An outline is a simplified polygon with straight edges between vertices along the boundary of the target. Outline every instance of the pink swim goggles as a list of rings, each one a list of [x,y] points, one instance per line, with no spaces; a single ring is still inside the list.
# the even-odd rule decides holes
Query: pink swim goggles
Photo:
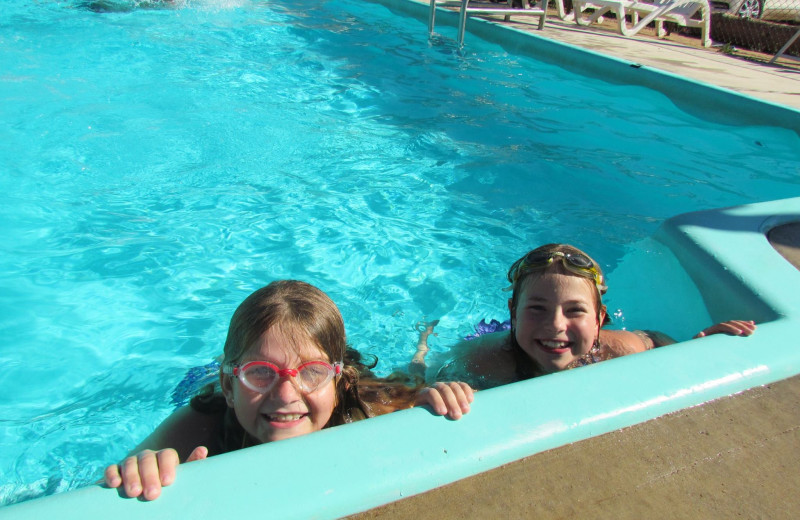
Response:
[[[281,369],[272,363],[264,361],[254,361],[241,365],[223,365],[222,372],[237,377],[247,388],[260,393],[268,393],[282,378],[292,378],[298,388],[304,393],[311,393],[328,383],[335,376],[341,374],[343,366],[343,362],[337,362],[332,365],[323,361],[312,361],[306,362],[293,369]]]

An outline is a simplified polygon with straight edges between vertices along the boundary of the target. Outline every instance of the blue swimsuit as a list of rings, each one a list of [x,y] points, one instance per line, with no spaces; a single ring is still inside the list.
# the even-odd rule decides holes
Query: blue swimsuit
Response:
[[[191,399],[204,387],[209,384],[213,384],[218,382],[219,378],[220,362],[215,360],[203,366],[195,367],[190,368],[184,377],[178,384],[173,391],[171,395],[171,403],[177,409],[188,404]]]

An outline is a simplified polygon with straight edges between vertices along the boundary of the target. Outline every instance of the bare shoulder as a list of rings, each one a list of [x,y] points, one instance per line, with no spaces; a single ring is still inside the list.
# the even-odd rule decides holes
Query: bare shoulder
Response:
[[[512,350],[508,347],[508,331],[484,335],[471,341],[464,341],[452,347],[453,359],[442,368],[437,376],[437,380],[457,380],[466,382],[476,389],[484,389],[516,381],[515,368],[516,366]]]
[[[222,423],[222,413],[201,413],[188,406],[184,406],[174,412],[168,417],[143,441],[130,453],[135,454],[145,449],[156,450],[172,448],[177,451],[181,460],[185,460],[194,449],[199,446],[211,447]]]
[[[484,334],[474,339],[461,341],[453,346],[451,350],[454,354],[463,355],[470,353],[477,352],[483,353],[489,351],[493,351],[497,349],[502,349],[507,343],[509,335],[508,331],[501,331],[492,333]]]
[[[653,342],[646,335],[622,330],[601,330],[599,337],[599,346],[606,356],[610,358],[619,357],[640,352],[654,348]]]

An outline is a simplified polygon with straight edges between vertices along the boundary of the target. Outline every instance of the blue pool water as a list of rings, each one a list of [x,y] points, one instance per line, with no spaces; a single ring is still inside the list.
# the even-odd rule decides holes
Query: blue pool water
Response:
[[[666,217],[689,211],[800,195],[800,138],[793,131],[771,127],[728,126],[698,119],[655,91],[592,80],[531,59],[510,55],[495,45],[471,37],[466,53],[457,52],[447,27],[430,43],[423,23],[356,0],[300,1],[211,0],[178,2],[168,9],[122,1],[6,0],[0,23],[0,227],[4,230],[0,260],[0,362],[0,501],[4,504],[74,488],[98,479],[105,464],[119,459],[170,412],[169,393],[189,367],[204,364],[220,352],[230,314],[250,291],[277,278],[299,278],[320,286],[341,306],[352,345],[379,355],[382,374],[405,365],[417,340],[413,324],[426,317],[442,320],[433,347],[441,352],[482,318],[505,317],[504,271],[525,250],[548,241],[567,241],[585,249],[601,262],[610,280],[608,303],[618,327],[661,329],[683,340],[710,321],[695,291],[666,249],[649,238]]]

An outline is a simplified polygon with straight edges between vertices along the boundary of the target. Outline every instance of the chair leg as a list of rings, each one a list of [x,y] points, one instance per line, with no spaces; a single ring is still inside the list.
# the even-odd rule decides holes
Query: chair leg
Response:
[[[513,6],[514,0],[507,0],[507,8],[509,9],[513,9]],[[511,16],[512,15],[509,14],[505,15],[503,20],[508,23],[511,19]],[[524,5],[523,8],[524,10]]]
[[[704,9],[702,13],[702,22],[701,35],[702,43],[701,41],[703,47],[710,47],[712,43],[710,36],[710,32],[711,16],[710,10]]]
[[[669,6],[664,6],[658,9],[649,13],[644,17],[640,19],[636,15],[636,23],[629,27],[628,26],[624,14],[624,7],[620,8],[619,19],[619,25],[620,33],[625,36],[634,36],[643,28],[647,26],[651,22],[658,21],[658,17],[662,15],[670,10]]]
[[[583,12],[585,8],[585,2],[577,0],[573,2],[573,14],[577,25],[584,26],[589,26],[599,21],[604,14],[612,10],[611,6],[605,6],[595,11],[587,18],[583,18]]]

